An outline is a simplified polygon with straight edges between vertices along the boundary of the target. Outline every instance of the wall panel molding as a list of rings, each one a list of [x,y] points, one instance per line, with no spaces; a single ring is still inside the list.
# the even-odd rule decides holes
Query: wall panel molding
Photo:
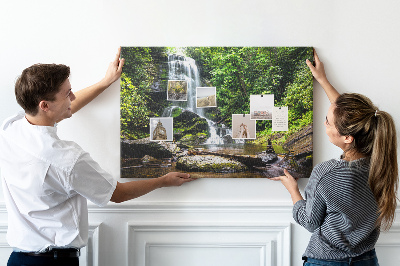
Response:
[[[129,202],[120,204],[110,203],[105,207],[99,207],[95,205],[89,205],[89,213],[124,213],[147,212],[158,212],[162,213],[175,212],[182,212],[201,213],[205,212],[214,213],[235,212],[246,213],[257,213],[261,212],[265,213],[274,212],[284,213],[292,211],[293,205],[288,202],[237,202],[167,202],[169,203],[161,202]]]
[[[0,226],[0,248],[9,248],[9,246],[6,239],[7,229],[8,228],[7,224],[3,223],[1,223]]]
[[[6,237],[7,231],[7,224],[5,223],[0,223],[0,265],[6,265],[9,257],[12,251],[12,248],[8,245]]]
[[[89,213],[123,213],[146,212],[189,212],[239,212],[243,213],[268,212],[276,212],[283,213],[292,211],[293,206],[291,202],[166,202],[141,202],[130,201],[118,204],[110,202],[106,207],[99,207],[89,202],[88,203],[88,207]],[[4,201],[0,201],[0,220],[2,214],[7,214],[6,207]],[[396,214],[400,216],[400,202],[399,205],[396,209]]]
[[[101,226],[101,222],[96,224],[90,224],[89,227],[89,231],[88,242],[87,246],[81,249],[80,264],[81,265],[91,266],[95,266],[99,265],[99,258],[100,254],[99,250]]]
[[[400,223],[394,223],[390,229],[389,231],[382,231],[376,245],[377,248],[392,247],[398,247],[400,251]]]
[[[226,265],[242,265],[240,260],[247,260],[247,265],[262,266],[289,266],[291,259],[291,227],[290,223],[273,224],[237,223],[228,222],[224,223],[156,223],[152,222],[142,223],[128,222],[128,265],[134,265],[153,266],[159,264],[161,259],[165,265],[219,265],[223,262],[231,261]]]
[[[392,225],[389,231],[382,231],[378,240],[375,246],[379,262],[379,264],[383,266],[388,265],[397,265],[400,260],[400,252],[399,254],[400,246],[400,223],[396,223]]]
[[[81,252],[81,266],[101,265],[105,260],[108,264],[115,261],[117,265],[152,266],[159,264],[160,260],[164,260],[163,266],[179,266],[186,261],[188,265],[198,266],[190,262],[191,258],[198,258],[199,265],[217,266],[221,258],[231,262],[230,265],[235,266],[235,262],[239,264],[244,257],[249,258],[247,266],[267,266],[271,265],[286,266],[291,265],[291,259],[293,255],[293,265],[298,265],[298,259],[304,249],[309,236],[307,232],[294,223],[292,217],[292,205],[287,202],[146,202],[131,202],[121,204],[110,204],[102,208],[89,204],[89,239],[88,244]],[[376,248],[381,265],[391,265],[390,262],[400,260],[400,253],[396,252],[400,249],[400,222],[395,222],[388,232],[382,232],[377,244]],[[0,259],[0,265],[4,264],[12,250],[8,245],[6,240],[7,224],[7,213],[4,202],[0,202]],[[175,261],[175,257],[182,257],[182,262]],[[203,259],[208,257],[209,259],[206,264]],[[397,207],[396,214],[400,213]]]

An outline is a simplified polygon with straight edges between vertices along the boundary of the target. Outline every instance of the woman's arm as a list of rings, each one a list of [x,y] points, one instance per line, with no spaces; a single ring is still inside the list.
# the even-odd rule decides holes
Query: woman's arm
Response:
[[[307,65],[311,71],[314,77],[322,87],[327,95],[330,102],[334,103],[339,95],[340,95],[336,89],[331,85],[326,76],[323,63],[320,61],[317,54],[314,49],[314,53],[315,67],[307,58],[306,63]]]

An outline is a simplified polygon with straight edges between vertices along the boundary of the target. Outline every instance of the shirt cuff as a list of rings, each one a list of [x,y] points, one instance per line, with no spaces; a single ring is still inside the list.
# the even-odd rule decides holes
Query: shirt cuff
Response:
[[[113,180],[112,183],[112,189],[110,189],[109,193],[105,199],[101,204],[98,204],[99,207],[103,207],[107,205],[110,201],[115,190],[117,185],[117,180],[115,179],[111,179]]]

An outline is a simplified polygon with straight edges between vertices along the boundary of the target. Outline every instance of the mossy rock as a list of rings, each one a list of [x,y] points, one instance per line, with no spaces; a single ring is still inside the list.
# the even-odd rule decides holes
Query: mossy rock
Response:
[[[179,158],[176,164],[176,168],[184,171],[203,172],[225,173],[240,172],[246,171],[247,167],[243,164],[239,162],[229,159],[218,156],[210,155],[197,155],[193,156],[187,156]]]
[[[209,134],[209,127],[206,119],[199,116],[195,113],[188,111],[184,111],[180,114],[174,118],[174,139],[178,141],[187,135],[192,135],[200,137],[199,133],[204,133],[207,137]]]
[[[172,152],[158,142],[153,142],[146,138],[147,139],[135,140],[121,140],[121,158],[141,158],[147,155],[160,159],[161,158],[168,158],[172,157]]]
[[[198,145],[204,143],[207,139],[207,135],[203,133],[199,133],[195,135],[189,134],[188,134],[184,136],[180,139],[180,143],[185,144],[190,146],[194,145]]]

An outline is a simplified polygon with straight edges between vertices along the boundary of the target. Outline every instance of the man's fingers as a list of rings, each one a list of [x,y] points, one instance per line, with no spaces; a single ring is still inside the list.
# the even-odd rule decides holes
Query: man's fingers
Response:
[[[116,71],[121,72],[122,72],[122,68],[124,64],[125,60],[126,59],[121,59],[118,66],[118,70]]]
[[[187,179],[190,178],[190,174],[187,173],[177,172],[176,171],[176,175],[181,178]]]
[[[121,46],[120,48],[119,46],[118,51],[115,58],[114,62],[117,62],[118,63],[121,53]]]

